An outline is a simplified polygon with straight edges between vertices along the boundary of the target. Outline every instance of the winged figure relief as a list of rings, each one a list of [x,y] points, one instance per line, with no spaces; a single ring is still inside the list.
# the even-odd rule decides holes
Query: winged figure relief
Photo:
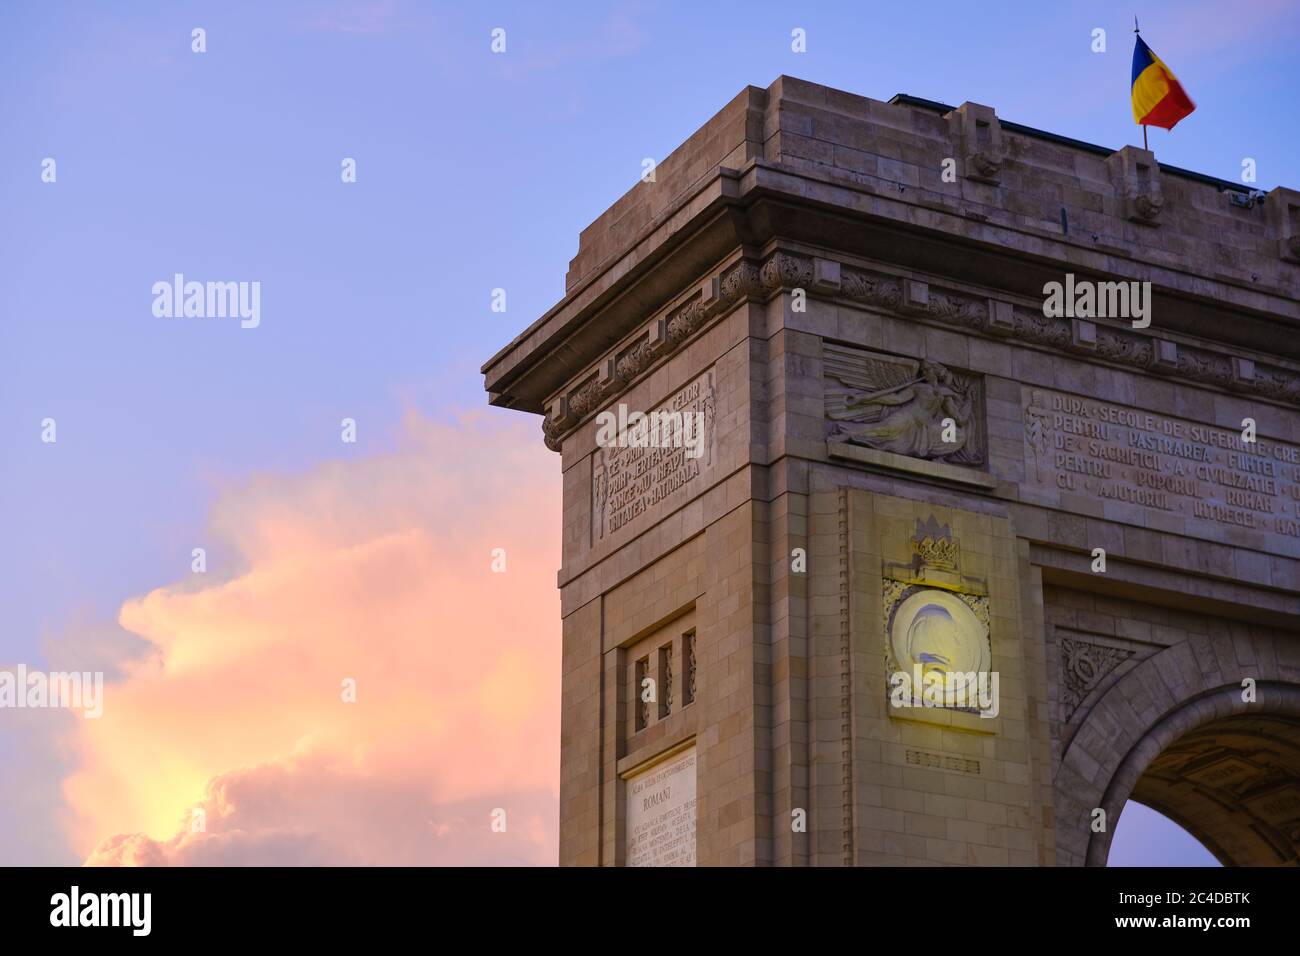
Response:
[[[828,441],[849,442],[910,457],[940,459],[965,463],[978,461],[978,449],[969,448],[974,421],[972,388],[939,363],[904,360],[889,361],[850,350],[830,347],[825,356],[827,383],[827,415],[833,425]],[[943,441],[944,419],[951,419],[957,428],[953,441]]]

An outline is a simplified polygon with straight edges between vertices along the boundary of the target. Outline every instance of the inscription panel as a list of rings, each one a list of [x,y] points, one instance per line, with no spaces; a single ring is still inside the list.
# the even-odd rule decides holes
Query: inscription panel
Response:
[[[627,780],[626,866],[696,866],[696,753],[693,747]]]
[[[714,371],[710,369],[648,412],[628,411],[625,405],[612,410],[618,421],[617,431],[594,452],[592,472],[592,534],[593,542],[613,533],[668,496],[692,482],[712,461],[714,453]]]
[[[1026,473],[1021,493],[1028,499],[1056,502],[1062,493],[1100,499],[1106,518],[1292,555],[1300,555],[1300,447],[1259,435],[1253,444],[1243,440],[1242,432],[1190,421],[1113,403],[1047,389],[1022,387]]]

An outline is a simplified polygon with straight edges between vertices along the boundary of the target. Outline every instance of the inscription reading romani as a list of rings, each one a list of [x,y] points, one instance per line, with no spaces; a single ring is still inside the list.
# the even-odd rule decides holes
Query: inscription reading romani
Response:
[[[693,747],[626,782],[626,866],[696,866],[696,755]]]
[[[666,442],[667,447],[645,447],[619,441],[610,447],[598,448],[593,457],[592,480],[592,531],[594,541],[612,533],[688,483],[712,462],[714,439],[714,396],[713,371],[709,370],[652,410],[695,415],[702,424],[702,450],[694,457],[688,447]]]
[[[1240,432],[1044,389],[1023,390],[1027,474],[1025,483],[1170,513],[1185,519],[1189,533],[1199,524],[1248,529],[1300,539],[1300,447],[1260,437],[1254,442],[1244,442]]]

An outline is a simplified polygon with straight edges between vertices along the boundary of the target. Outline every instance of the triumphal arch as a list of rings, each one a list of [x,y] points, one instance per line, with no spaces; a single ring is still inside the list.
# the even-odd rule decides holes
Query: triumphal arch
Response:
[[[1300,832],[1300,192],[1260,191],[1160,164],[1153,153],[1130,146],[1114,151],[1003,121],[988,105],[947,106],[900,95],[885,103],[783,76],[766,89],[748,87],[581,233],[562,300],[483,367],[492,404],[535,414],[563,473],[561,863],[583,865],[1103,865],[1125,802],[1140,800],[1180,823],[1226,864],[1297,864]]]

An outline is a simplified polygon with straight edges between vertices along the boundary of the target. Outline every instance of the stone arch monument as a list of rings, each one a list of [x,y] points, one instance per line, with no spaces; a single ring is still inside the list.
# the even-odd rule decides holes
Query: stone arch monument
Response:
[[[1262,198],[1237,185],[1165,165],[1134,146],[1114,151],[1002,121],[987,105],[954,108],[901,95],[883,103],[783,76],[766,89],[747,88],[582,233],[562,300],[483,366],[491,403],[535,414],[563,473],[561,861],[565,865],[1103,865],[1124,802],[1142,800],[1183,824],[1226,864],[1297,864],[1300,846],[1300,193],[1279,186]]]

